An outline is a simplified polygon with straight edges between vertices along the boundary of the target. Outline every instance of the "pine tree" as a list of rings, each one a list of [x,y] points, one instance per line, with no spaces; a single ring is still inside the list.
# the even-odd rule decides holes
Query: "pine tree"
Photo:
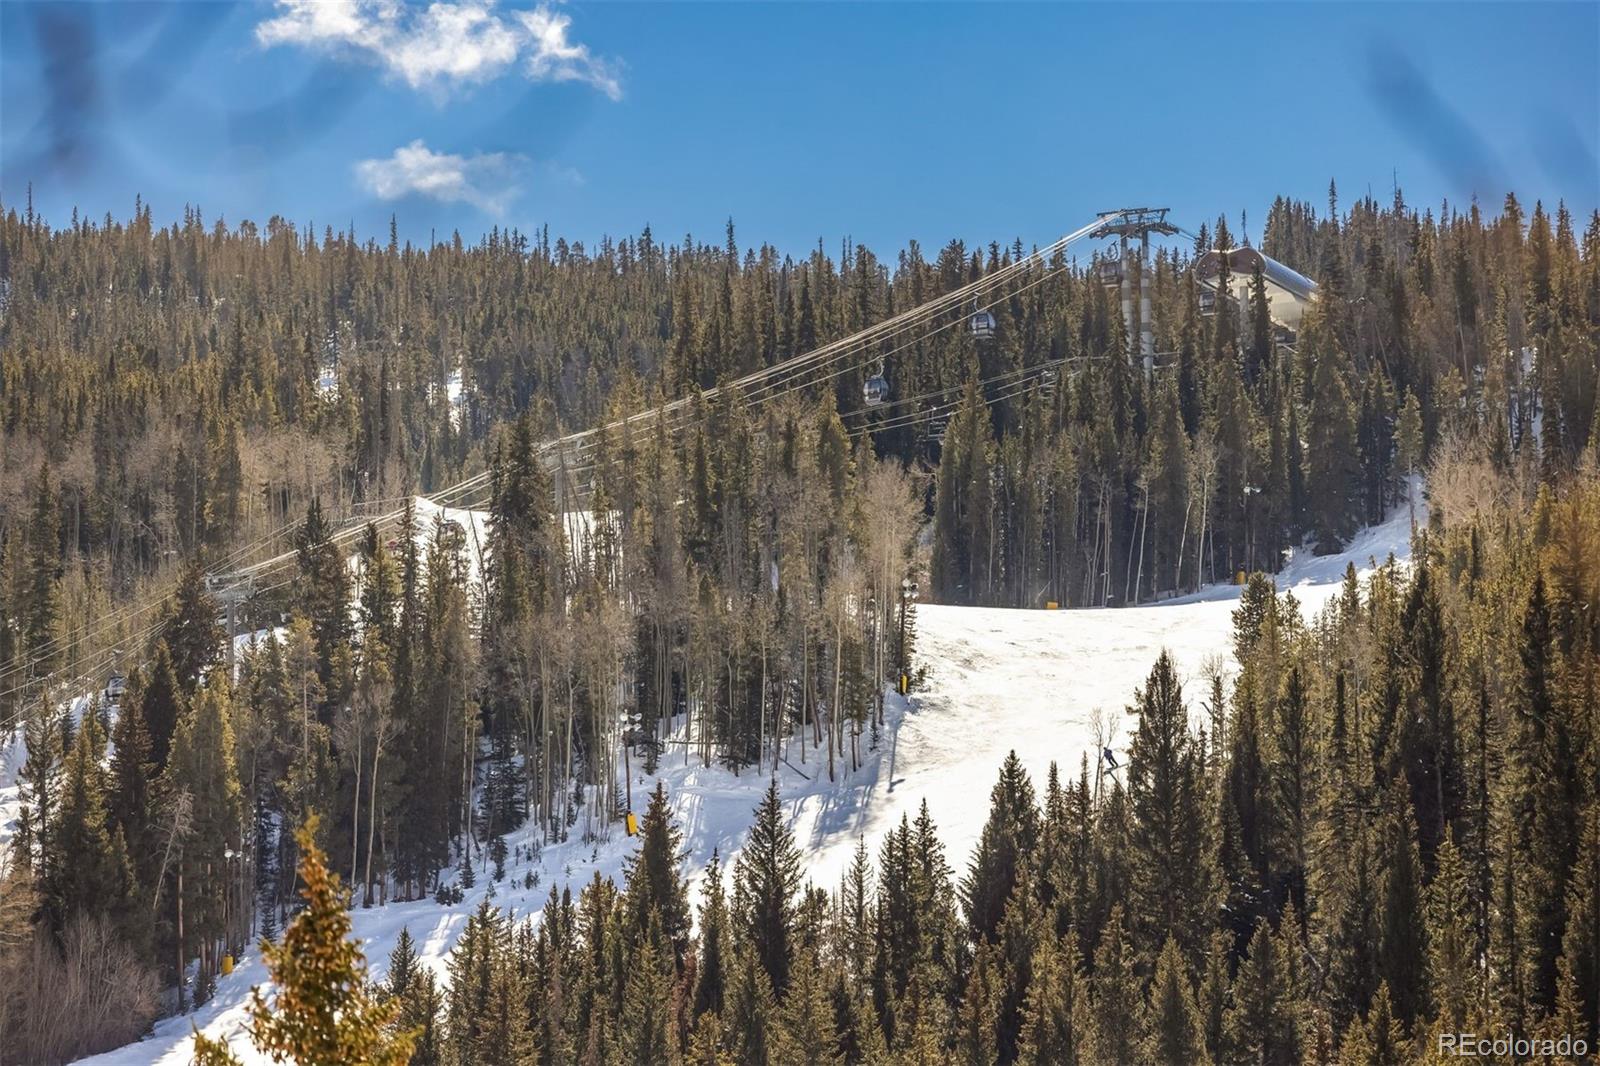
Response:
[[[724,1010],[727,982],[725,972],[729,949],[728,917],[721,865],[715,849],[702,886],[703,901],[700,908],[699,952],[696,962],[696,982],[694,990],[693,1013],[696,1019],[710,1011],[719,1014]]]
[[[1145,1027],[1146,1037],[1145,1054],[1148,1061],[1159,1066],[1184,1066],[1203,1060],[1204,1046],[1200,1015],[1196,1006],[1182,954],[1175,940],[1168,938],[1157,959]]]
[[[53,856],[47,867],[51,873],[45,885],[49,908],[53,911],[55,928],[62,929],[73,917],[101,913],[125,894],[130,876],[125,851],[113,847],[113,836],[108,830],[95,730],[87,727],[79,730],[72,750],[63,767],[56,816],[46,841]]]
[[[1325,554],[1340,550],[1356,528],[1359,478],[1355,411],[1342,369],[1346,358],[1329,323],[1313,312],[1314,321],[1305,325],[1303,346],[1313,349],[1308,355],[1313,368],[1310,386],[1310,409],[1307,421],[1307,524],[1317,540],[1317,552]]]
[[[821,965],[810,951],[800,951],[794,963],[789,986],[779,1007],[771,1035],[771,1055],[773,1062],[789,1066],[832,1066],[841,1062],[833,1023],[834,1015]]]
[[[1468,1007],[1477,995],[1477,965],[1473,907],[1466,870],[1452,832],[1439,849],[1435,876],[1427,892],[1428,979],[1434,1001],[1448,1032],[1462,1032],[1466,1021]]]
[[[672,1013],[671,961],[658,954],[650,936],[642,940],[629,968],[621,1023],[621,1045],[624,1061],[644,1063],[671,1063],[678,1061],[679,1055]]]
[[[1244,1061],[1270,1066],[1299,1062],[1301,1037],[1289,991],[1284,988],[1285,961],[1279,957],[1279,950],[1268,923],[1263,919],[1250,943],[1248,956],[1240,963],[1234,986],[1234,1004],[1228,1015],[1228,1043]]]
[[[248,1028],[254,1046],[263,1054],[311,1066],[358,1062],[402,1066],[409,1061],[416,1033],[391,1031],[400,1005],[376,1001],[367,989],[364,958],[359,946],[349,938],[350,923],[338,877],[330,871],[316,842],[315,815],[295,833],[300,855],[299,874],[305,906],[286,927],[281,945],[263,945],[263,956],[275,990],[270,998],[259,988],[252,991]]]
[[[1037,835],[1037,812],[1032,785],[1016,753],[1012,750],[1003,761],[996,784],[992,787],[990,814],[970,863],[969,871],[960,891],[972,939],[993,941],[1006,905],[1012,894],[1020,870],[1028,864]]]
[[[1143,688],[1136,693],[1138,724],[1128,751],[1127,788],[1133,816],[1132,841],[1133,907],[1135,937],[1145,957],[1153,958],[1167,940],[1177,938],[1179,951],[1194,951],[1203,941],[1215,904],[1208,864],[1210,850],[1203,804],[1204,786],[1200,756],[1188,727],[1188,713],[1172,659],[1165,651],[1158,658]]]
[[[640,850],[627,861],[626,870],[628,910],[637,935],[642,935],[653,921],[658,921],[674,952],[676,960],[681,960],[687,948],[690,922],[686,888],[679,870],[682,834],[673,822],[664,783],[659,781],[649,801],[641,826]]]
[[[772,779],[755,813],[748,839],[735,864],[733,911],[740,935],[750,943],[774,990],[780,995],[787,986],[793,947],[791,942],[797,895],[800,885],[800,856],[783,814],[776,778]]]
[[[192,698],[209,668],[217,661],[227,635],[217,621],[218,607],[206,590],[204,571],[198,558],[193,558],[183,566],[175,596],[167,611],[162,638],[170,650],[174,675],[185,698]]]
[[[1087,984],[1081,972],[1075,933],[1070,932],[1058,939],[1047,926],[1041,930],[1039,942],[1032,959],[1032,978],[1028,986],[1018,1061],[1024,1064],[1072,1066],[1085,1054],[1085,1022],[1087,1001]]]
[[[972,968],[961,1002],[957,1024],[956,1057],[963,1066],[995,1066],[998,1054],[996,1031],[998,1025],[999,991],[993,949],[986,943],[980,942],[975,949]]]
[[[166,766],[173,734],[186,702],[183,696],[166,642],[158,639],[149,666],[136,672],[124,697],[125,702],[136,703],[149,735],[150,759],[154,772],[159,772]]]
[[[1141,983],[1134,968],[1134,959],[1126,941],[1121,904],[1113,907],[1100,944],[1096,951],[1093,975],[1094,1007],[1090,1036],[1088,1061],[1098,1063],[1124,1063],[1136,1061],[1140,1055],[1142,1011]]]

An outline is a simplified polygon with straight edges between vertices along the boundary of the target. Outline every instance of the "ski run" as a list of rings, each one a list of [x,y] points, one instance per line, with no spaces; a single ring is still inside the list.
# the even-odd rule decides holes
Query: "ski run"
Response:
[[[1169,650],[1182,673],[1191,714],[1201,715],[1207,669],[1231,670],[1232,613],[1239,589],[1213,585],[1191,596],[1143,607],[1047,611],[921,605],[918,609],[918,666],[926,674],[908,698],[887,695],[885,729],[859,770],[829,782],[825,765],[802,761],[799,743],[792,741],[778,779],[790,823],[814,884],[836,887],[861,839],[875,856],[881,836],[927,803],[959,875],[987,817],[990,787],[1005,754],[1014,748],[1039,787],[1052,761],[1074,778],[1086,759],[1090,775],[1108,772],[1099,752],[1108,746],[1121,763],[1129,729],[1125,711],[1161,649]],[[445,961],[466,919],[486,896],[518,920],[538,916],[552,886],[577,891],[597,873],[621,883],[626,860],[635,846],[617,825],[598,843],[583,842],[581,819],[568,842],[537,848],[531,826],[506,839],[511,856],[504,881],[492,884],[486,865],[460,903],[442,906],[431,899],[354,910],[353,931],[362,939],[372,977],[381,977],[401,928],[408,928],[421,958],[443,976]],[[665,784],[683,837],[693,904],[704,869],[715,850],[730,867],[767,780],[763,774],[704,767],[689,746],[669,744],[655,777],[633,765],[632,804],[640,812],[658,779]],[[225,1037],[246,1063],[265,1062],[242,1031],[251,988],[267,978],[254,948],[217,985],[214,997],[194,1012],[163,1019],[139,1042],[80,1061],[105,1066],[182,1065],[191,1061],[191,1025],[213,1037]],[[1402,504],[1384,524],[1364,530],[1343,553],[1320,557],[1298,549],[1275,580],[1280,592],[1292,592],[1308,620],[1338,592],[1348,563],[1365,573],[1390,556],[1408,560],[1413,513]],[[11,835],[20,804],[17,774],[26,753],[16,738],[0,750],[0,845]],[[476,524],[473,512],[449,511],[446,518]],[[1419,501],[1414,521],[1427,521]]]

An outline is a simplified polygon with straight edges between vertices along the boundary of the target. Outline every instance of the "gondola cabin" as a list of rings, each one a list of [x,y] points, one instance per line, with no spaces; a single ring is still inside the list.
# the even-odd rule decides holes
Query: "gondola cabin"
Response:
[[[883,375],[873,375],[866,380],[863,390],[863,399],[867,406],[880,406],[889,396],[889,387]]]
[[[113,674],[109,677],[103,692],[103,702],[108,706],[118,706],[126,687],[126,678],[120,674]]]
[[[988,310],[980,310],[973,314],[969,322],[969,328],[971,333],[976,339],[983,340],[991,339],[995,335],[996,327],[994,316]]]
[[[1213,316],[1216,312],[1217,293],[1210,289],[1201,289],[1198,294],[1198,305],[1201,316]]]

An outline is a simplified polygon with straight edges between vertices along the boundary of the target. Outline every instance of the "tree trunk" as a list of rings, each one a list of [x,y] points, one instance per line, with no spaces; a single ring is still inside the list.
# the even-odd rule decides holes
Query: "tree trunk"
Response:
[[[356,881],[356,876],[360,854],[359,837],[359,806],[363,764],[359,728],[358,724],[357,731],[357,742],[354,762],[356,772],[352,813],[352,846],[350,881],[352,889]]]
[[[373,761],[373,772],[369,786],[369,815],[367,851],[363,879],[363,907],[371,906],[372,882],[372,861],[376,822],[375,809],[379,767],[379,762],[381,755],[381,739],[375,738]]]

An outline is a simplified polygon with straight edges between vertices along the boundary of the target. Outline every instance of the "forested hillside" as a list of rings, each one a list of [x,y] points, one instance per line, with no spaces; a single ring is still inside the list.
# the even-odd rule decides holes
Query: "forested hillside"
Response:
[[[316,842],[365,906],[449,892],[482,852],[501,865],[507,832],[531,823],[545,842],[582,838],[622,815],[626,757],[654,766],[675,723],[694,758],[770,773],[786,740],[829,780],[847,777],[879,734],[882,689],[915,662],[914,582],[940,602],[1032,607],[1141,602],[1277,566],[1291,543],[1332,551],[1403,498],[1406,475],[1427,469],[1432,517],[1412,573],[1391,567],[1309,620],[1253,578],[1237,621],[1238,673],[1200,730],[1162,664],[1133,702],[1138,727],[1125,779],[1095,793],[1069,779],[1035,787],[1007,769],[979,853],[944,857],[934,825],[918,825],[834,894],[802,889],[797,857],[764,807],[723,909],[691,927],[663,811],[646,818],[646,848],[622,890],[601,883],[533,930],[513,932],[485,913],[448,991],[398,987],[408,1017],[434,1021],[439,1061],[720,1061],[1069,1061],[1392,1062],[1435,1026],[1592,1027],[1600,1012],[1600,846],[1594,747],[1600,582],[1596,391],[1600,330],[1600,223],[1506,201],[1497,217],[1362,200],[1341,215],[1331,190],[1326,214],[1284,199],[1267,214],[1262,250],[1319,281],[1319,294],[1293,344],[1276,339],[1259,278],[1252,299],[1202,315],[1191,256],[1238,240],[1226,218],[1154,263],[1157,369],[1148,379],[1132,361],[1116,301],[1083,262],[1038,262],[997,308],[993,341],[948,328],[878,357],[893,393],[954,407],[941,440],[863,403],[869,363],[756,404],[728,390],[687,417],[601,433],[584,471],[581,517],[562,513],[538,443],[806,352],[1022,259],[1021,243],[880,258],[859,245],[794,260],[771,248],[632,237],[591,248],[511,232],[417,247],[269,223],[156,225],[150,213],[58,228],[12,205],[0,231],[0,725],[24,736],[23,803],[0,880],[0,1044],[50,1062],[132,1038],[160,1008],[205,999],[227,955],[283,928],[297,905],[295,828],[321,812]],[[296,553],[293,575],[246,603],[236,672],[205,580],[238,546],[285,528]],[[486,529],[408,514],[393,536],[370,527],[350,560],[332,538],[340,522],[482,471]],[[117,707],[47,684],[57,673],[115,659],[131,676]],[[160,626],[106,626],[124,602],[167,593]],[[984,383],[1039,366],[1061,371],[1003,395]],[[499,997],[504,1032],[477,1026],[485,996]]]

